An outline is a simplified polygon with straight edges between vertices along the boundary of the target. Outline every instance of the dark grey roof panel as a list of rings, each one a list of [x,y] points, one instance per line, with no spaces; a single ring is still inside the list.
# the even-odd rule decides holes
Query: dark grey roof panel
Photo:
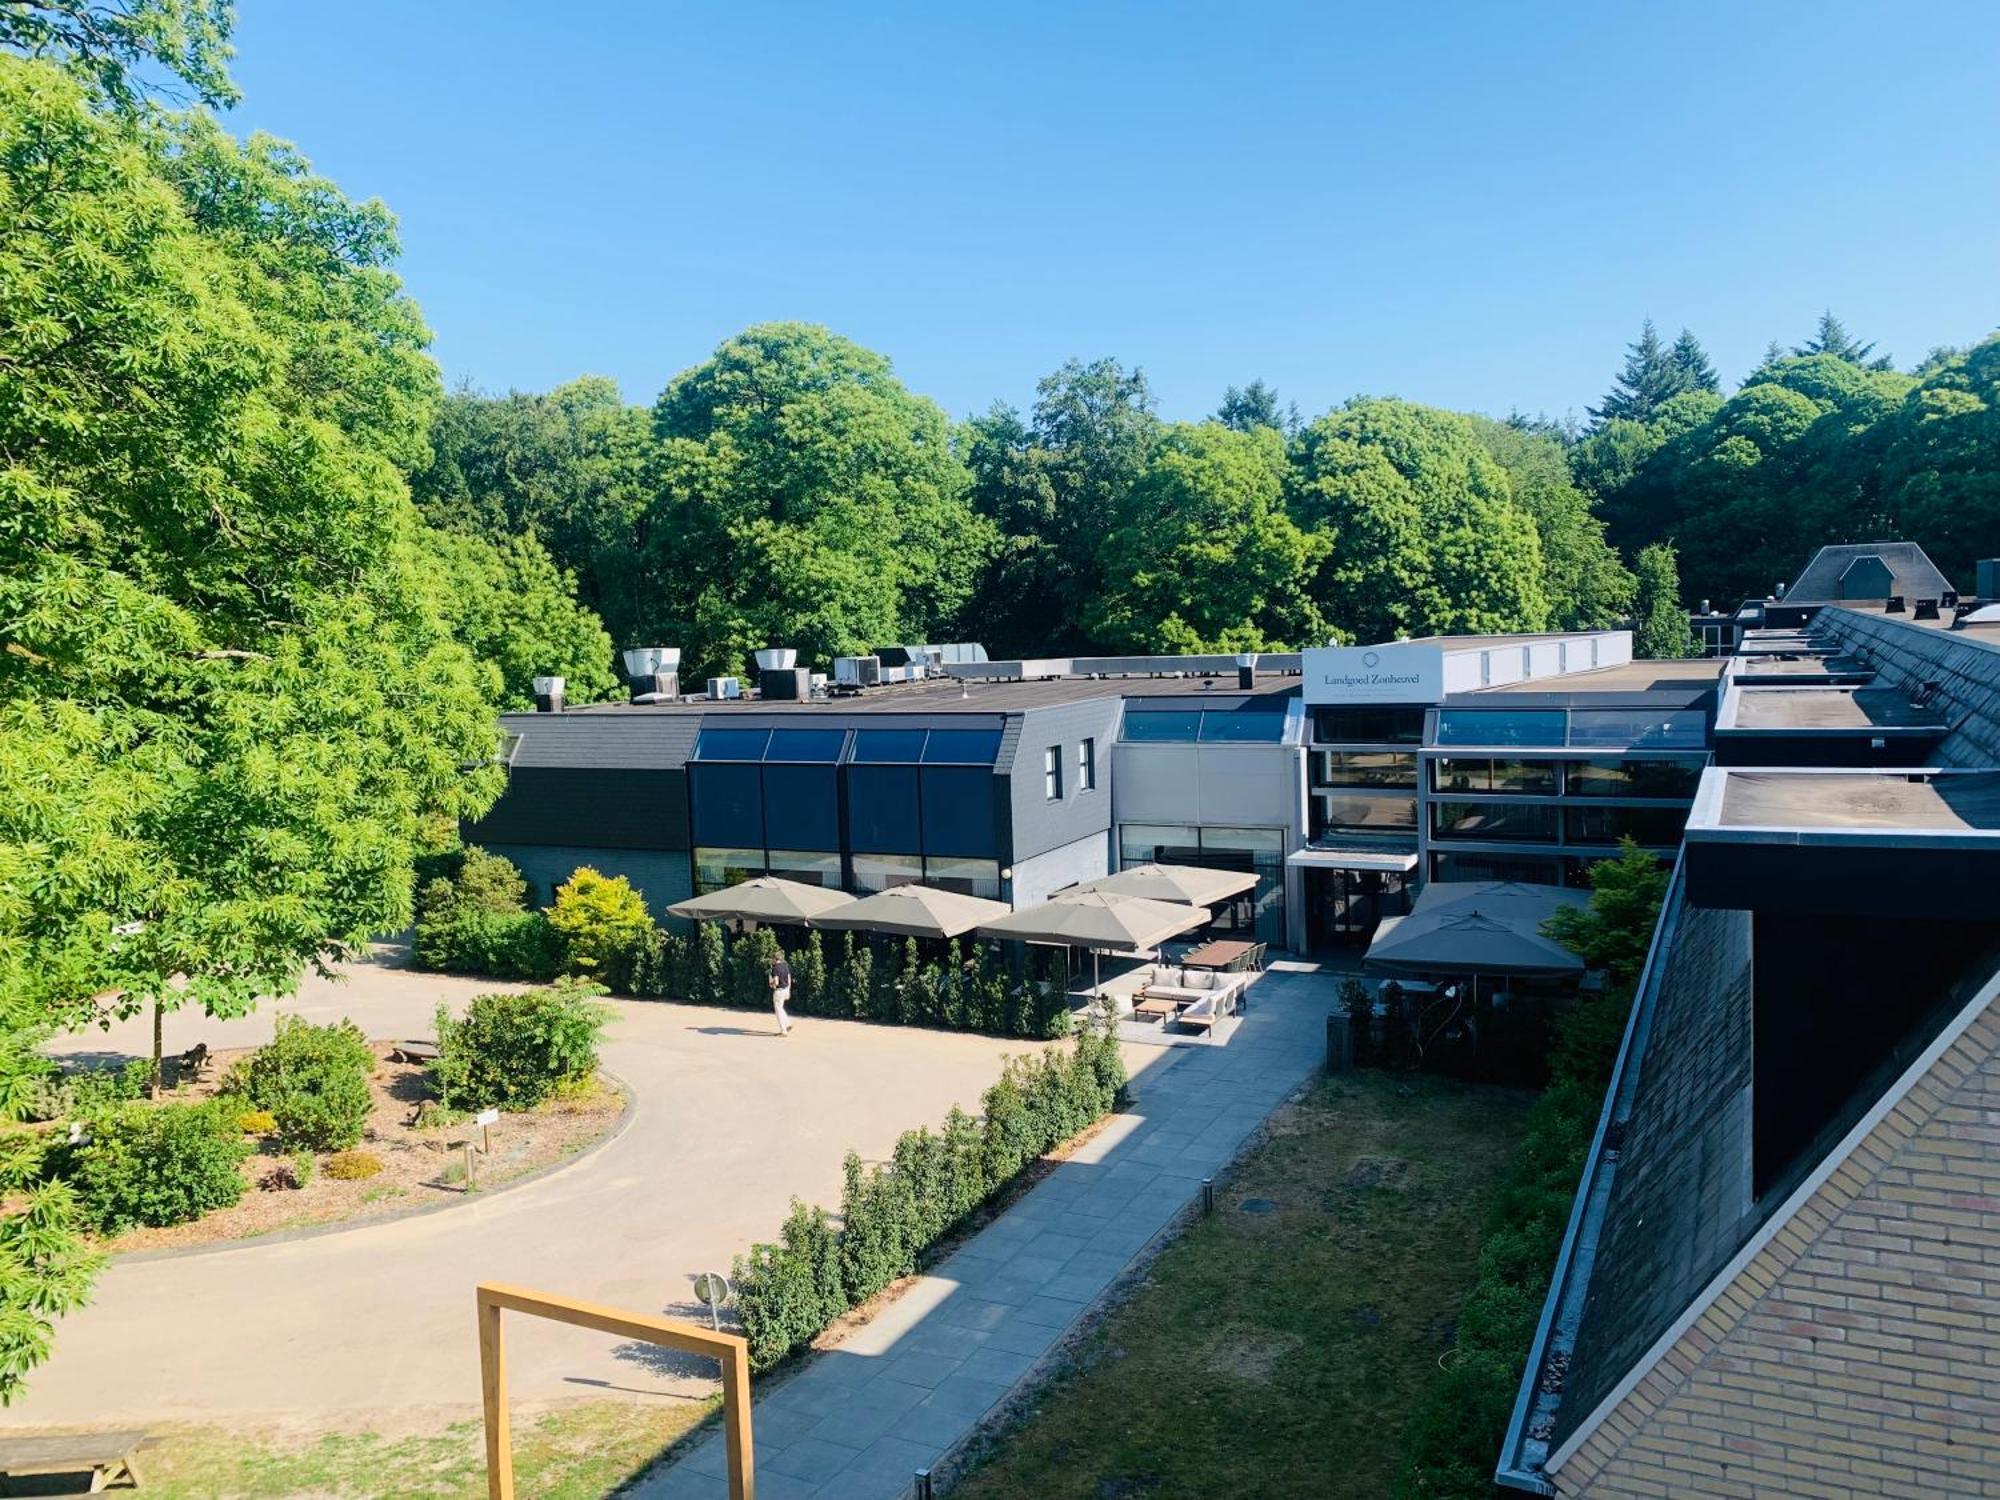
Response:
[[[1847,598],[1883,598],[1896,593],[1909,600],[1938,598],[1953,587],[1919,545],[1912,542],[1871,542],[1822,546],[1786,595],[1785,604],[1837,601]],[[1886,572],[1854,565],[1864,558],[1879,558]],[[1870,593],[1852,594],[1847,591],[1864,582]],[[1886,577],[1889,585],[1881,587],[1879,580]]]
[[[572,767],[667,770],[682,768],[691,755],[700,720],[696,717],[635,714],[569,713],[558,714],[524,713],[502,716],[502,729],[520,738],[510,762],[515,768]]]

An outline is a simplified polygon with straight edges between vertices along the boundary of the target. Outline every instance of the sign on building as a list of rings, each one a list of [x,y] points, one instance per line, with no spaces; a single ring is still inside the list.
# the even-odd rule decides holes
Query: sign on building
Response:
[[[1441,645],[1426,643],[1400,643],[1371,646],[1309,648],[1302,653],[1304,700],[1309,704],[1382,703],[1429,704],[1444,700],[1444,651]]]

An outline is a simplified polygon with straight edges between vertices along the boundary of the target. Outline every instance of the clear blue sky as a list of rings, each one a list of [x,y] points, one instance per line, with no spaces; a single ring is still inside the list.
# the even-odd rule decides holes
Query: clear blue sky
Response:
[[[428,315],[447,377],[492,389],[541,389],[587,371],[612,375],[639,402],[743,325],[774,318],[818,321],[891,356],[905,382],[962,416],[1001,398],[1028,405],[1035,380],[1071,354],[1143,365],[1169,418],[1205,415],[1226,385],[1263,377],[1312,415],[1359,391],[1480,410],[1577,410],[1600,396],[1643,316],[1694,329],[1732,382],[1773,339],[1803,338],[1824,305],[1908,365],[1934,344],[1976,340],[2000,319],[2000,6],[1983,3],[1328,4],[520,3],[516,0],[241,0],[236,126],[290,137],[351,195],[383,197],[402,219],[406,280]]]

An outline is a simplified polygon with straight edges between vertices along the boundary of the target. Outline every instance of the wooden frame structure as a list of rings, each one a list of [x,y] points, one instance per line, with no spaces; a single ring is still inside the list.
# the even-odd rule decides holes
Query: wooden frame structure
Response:
[[[634,1313],[505,1284],[479,1283],[476,1292],[489,1500],[515,1500],[501,1313],[510,1310],[721,1361],[729,1500],[754,1500],[755,1486],[747,1341],[740,1336],[712,1331],[693,1323]]]

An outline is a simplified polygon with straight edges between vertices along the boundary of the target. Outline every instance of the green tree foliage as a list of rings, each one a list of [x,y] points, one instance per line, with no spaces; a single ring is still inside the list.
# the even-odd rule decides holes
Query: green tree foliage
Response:
[[[437,382],[420,322],[385,266],[395,247],[385,213],[350,205],[285,148],[261,139],[241,148],[201,117],[165,123],[142,139],[91,114],[79,89],[48,67],[0,57],[0,361],[14,373],[0,423],[0,837],[0,990],[23,990],[45,1015],[76,1020],[100,1004],[195,1003],[225,1014],[292,987],[301,963],[409,920],[412,851],[443,822],[484,807],[498,787],[490,706],[415,551],[416,522],[396,466],[421,447]]]
[[[1326,629],[1308,594],[1315,571],[1330,550],[1326,537],[1302,531],[1284,508],[1285,452],[1278,430],[1261,424],[1242,430],[1207,424],[1170,427],[1158,443],[1144,472],[1117,498],[1112,525],[1099,556],[1100,588],[1086,604],[1084,622],[1091,639],[1112,650],[1198,652],[1295,648],[1322,640]]]
[[[177,96],[224,108],[241,98],[228,73],[234,17],[233,0],[14,0],[0,8],[0,46],[34,57],[58,61],[114,110],[138,111],[152,95]]]
[[[1486,452],[1472,423],[1459,415],[1396,400],[1360,397],[1310,425],[1300,437],[1292,508],[1301,525],[1328,533],[1333,547],[1313,592],[1333,624],[1359,640],[1382,640],[1401,634],[1464,633],[1542,629],[1550,616],[1536,522],[1513,499],[1506,473]]]
[[[1083,649],[1090,644],[1083,622],[1087,605],[1102,579],[1094,566],[1120,499],[1144,471],[1161,430],[1151,390],[1142,372],[1107,358],[1085,364],[1074,359],[1040,382],[1031,422],[1002,404],[968,424],[959,441],[972,477],[971,502],[998,532],[997,548],[967,612],[968,632],[1002,655]]]
[[[1937,363],[1859,448],[1872,460],[1873,477],[1880,490],[1877,505],[1886,534],[1917,538],[1948,576],[1970,585],[1976,560],[2000,555],[2000,334]]]
[[[1698,654],[1698,645],[1692,632],[1686,607],[1681,599],[1677,558],[1672,543],[1661,542],[1642,547],[1635,561],[1636,586],[1634,654],[1642,658],[1682,658]]]
[[[223,1091],[272,1116],[279,1146],[286,1150],[337,1151],[359,1144],[373,1104],[368,1080],[376,1067],[374,1054],[361,1030],[351,1021],[316,1026],[297,1016],[279,1016],[273,1040],[232,1069]]]
[[[494,1107],[520,1111],[538,1106],[561,1089],[587,1080],[597,1069],[599,1044],[610,1014],[595,998],[603,992],[597,985],[565,979],[536,991],[480,995],[471,1000],[463,1017],[455,1020],[441,1003],[435,1017],[440,1055],[431,1073],[442,1105],[449,1111]]]
[[[573,578],[558,567],[533,533],[506,536],[495,542],[468,533],[430,530],[421,536],[420,551],[444,588],[447,613],[455,635],[477,662],[486,696],[506,710],[532,707],[532,678],[542,674],[564,676],[566,700],[579,704],[603,701],[622,695],[621,680],[614,670],[612,640],[594,614],[578,602]]]
[[[1874,356],[1875,343],[1862,341],[1850,334],[1843,322],[1828,309],[1822,313],[1813,335],[1803,343],[1792,347],[1792,355],[1804,357],[1825,355],[1874,371],[1885,371],[1893,368],[1893,361],[1888,355]]]
[[[1717,391],[1718,381],[1699,343],[1685,328],[1672,346],[1664,343],[1650,317],[1644,321],[1640,338],[1629,346],[1625,365],[1601,405],[1587,409],[1597,427],[1615,420],[1651,421],[1669,400],[1688,391]]]
[[[1261,380],[1253,380],[1246,387],[1228,386],[1212,421],[1237,432],[1250,432],[1266,427],[1286,437],[1294,436],[1303,425],[1297,404],[1282,402],[1276,390]]]
[[[620,633],[622,644],[644,644],[628,637],[640,623],[632,559],[643,538],[641,523],[646,504],[644,473],[651,443],[649,414],[643,407],[626,404],[614,381],[586,376],[547,393],[489,397],[464,389],[445,398],[432,429],[430,460],[411,475],[412,494],[428,520],[443,529],[472,533],[497,543],[523,533],[534,536],[574,583],[580,601]]]
[[[1634,579],[1607,542],[1604,525],[1594,512],[1589,498],[1574,482],[1565,445],[1555,437],[1515,425],[1472,416],[1467,419],[1484,449],[1506,473],[1513,501],[1533,518],[1539,541],[1543,570],[1543,591],[1549,602],[1549,629],[1601,629],[1618,624],[1631,610]]]
[[[654,930],[644,899],[624,876],[607,877],[591,866],[582,866],[557,890],[546,919],[566,953],[570,969],[585,973],[599,973],[631,951],[640,938]]]
[[[770,323],[728,340],[709,361],[675,378],[653,409],[657,487],[644,514],[643,582],[632,628],[685,649],[690,676],[745,669],[751,650],[766,645],[792,646],[813,662],[889,642],[930,639],[963,608],[990,547],[990,530],[965,502],[966,477],[943,412],[896,381],[887,360],[819,327]]]

